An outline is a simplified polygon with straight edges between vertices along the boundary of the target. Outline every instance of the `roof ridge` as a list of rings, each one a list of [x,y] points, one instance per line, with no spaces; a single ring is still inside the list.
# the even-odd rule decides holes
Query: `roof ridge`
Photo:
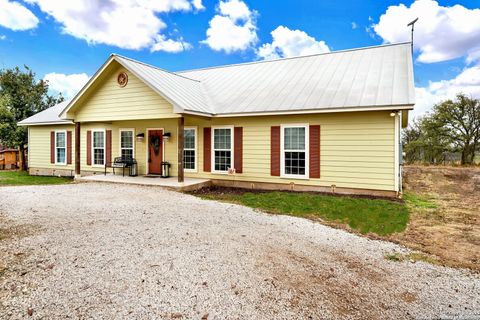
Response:
[[[347,49],[327,52],[307,55],[282,58],[273,59],[271,60],[251,61],[242,63],[238,63],[223,65],[207,67],[202,68],[192,69],[183,70],[175,72],[176,75],[182,76],[182,73],[186,73],[191,72],[208,70],[213,69],[217,69],[231,67],[248,65],[273,62],[305,58],[316,56],[327,55],[331,54],[347,52],[380,48],[384,47],[411,44],[411,41],[406,41],[408,42],[393,43],[371,46],[356,48]]]
[[[111,55],[115,57],[118,57],[137,63],[165,72],[176,76],[197,82],[202,82],[199,80],[190,78],[180,74],[167,70],[161,68],[144,62],[137,60],[121,55],[113,53]]]

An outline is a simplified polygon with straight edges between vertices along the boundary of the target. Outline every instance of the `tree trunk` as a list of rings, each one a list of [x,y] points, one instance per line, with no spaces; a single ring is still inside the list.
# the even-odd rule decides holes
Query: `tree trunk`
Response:
[[[26,161],[25,153],[25,149],[23,145],[21,145],[20,148],[21,164],[21,168],[23,171],[27,171],[28,169]]]

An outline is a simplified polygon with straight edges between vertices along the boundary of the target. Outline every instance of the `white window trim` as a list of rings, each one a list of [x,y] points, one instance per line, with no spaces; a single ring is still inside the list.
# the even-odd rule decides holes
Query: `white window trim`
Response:
[[[228,174],[228,170],[224,171],[221,171],[215,170],[215,156],[214,139],[215,133],[214,135],[214,130],[217,129],[230,129],[231,131],[231,145],[230,149],[231,155],[230,168],[233,168],[234,164],[234,126],[232,125],[227,125],[223,126],[212,126],[211,129],[212,130],[211,135],[211,173],[216,174]]]
[[[309,124],[281,124],[281,137],[280,142],[281,148],[281,171],[280,176],[281,178],[309,180]],[[301,175],[285,174],[285,161],[284,138],[284,128],[305,128],[305,151],[304,149],[305,155],[305,175]]]
[[[106,164],[106,129],[92,129],[91,141],[91,145],[92,167],[99,167],[104,168]],[[103,132],[103,136],[104,140],[103,146],[104,151],[103,164],[95,164],[94,141],[94,133],[96,132]]]
[[[195,174],[198,170],[198,133],[197,126],[186,126],[185,128],[184,126],[184,131],[187,130],[194,130],[195,139],[195,146],[193,150],[194,150],[195,154],[194,169],[185,169],[184,167],[184,172],[195,172]],[[184,146],[184,150],[186,150],[185,148],[185,144]],[[189,149],[187,150],[192,150],[190,149]],[[185,158],[184,161],[185,163]]]
[[[136,158],[135,153],[135,146],[136,148],[135,141],[135,129],[133,128],[120,128],[119,131],[119,155],[121,158],[122,154],[122,149],[131,149],[129,148],[122,148],[122,142],[121,140],[122,132],[132,132],[132,154],[133,158]]]
[[[66,130],[56,130],[55,133],[54,145],[55,151],[55,165],[67,165],[67,134]],[[58,156],[57,149],[57,133],[64,133],[65,139],[65,161],[63,162],[59,162],[57,156]]]

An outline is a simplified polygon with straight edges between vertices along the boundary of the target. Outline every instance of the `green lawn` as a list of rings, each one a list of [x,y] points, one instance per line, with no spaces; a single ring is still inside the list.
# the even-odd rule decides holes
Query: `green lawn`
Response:
[[[70,178],[52,177],[42,176],[30,176],[27,172],[21,171],[0,171],[0,186],[4,186],[8,185],[12,186],[27,185],[37,185],[58,184],[62,184],[71,182],[73,180]]]
[[[280,192],[259,192],[255,193],[224,189],[220,191],[213,189],[212,193],[208,191],[193,193],[203,198],[236,203],[259,209],[271,213],[289,215],[308,218],[320,218],[324,220],[347,224],[353,229],[365,234],[372,233],[379,235],[387,235],[405,230],[409,219],[409,211],[406,204],[401,202],[382,199],[372,199],[342,196],[335,196],[310,193]]]

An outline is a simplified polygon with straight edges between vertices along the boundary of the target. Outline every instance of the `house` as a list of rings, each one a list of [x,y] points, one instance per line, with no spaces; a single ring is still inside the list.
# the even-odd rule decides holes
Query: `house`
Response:
[[[16,149],[9,149],[8,148],[0,150],[0,169],[3,170],[10,170],[19,168],[20,164],[19,159],[19,151]]]
[[[20,122],[28,128],[30,174],[47,175],[87,175],[102,173],[115,156],[134,157],[138,163],[138,172],[142,175],[161,174],[161,161],[168,161],[172,166],[171,172],[181,183],[185,177],[210,179],[213,184],[232,185],[249,188],[304,190],[389,196],[396,196],[401,190],[401,152],[400,129],[408,124],[408,111],[413,109],[414,100],[413,68],[410,42],[268,61],[261,61],[178,72],[171,72],[115,54],[111,55],[90,80],[71,101],[57,105]]]

